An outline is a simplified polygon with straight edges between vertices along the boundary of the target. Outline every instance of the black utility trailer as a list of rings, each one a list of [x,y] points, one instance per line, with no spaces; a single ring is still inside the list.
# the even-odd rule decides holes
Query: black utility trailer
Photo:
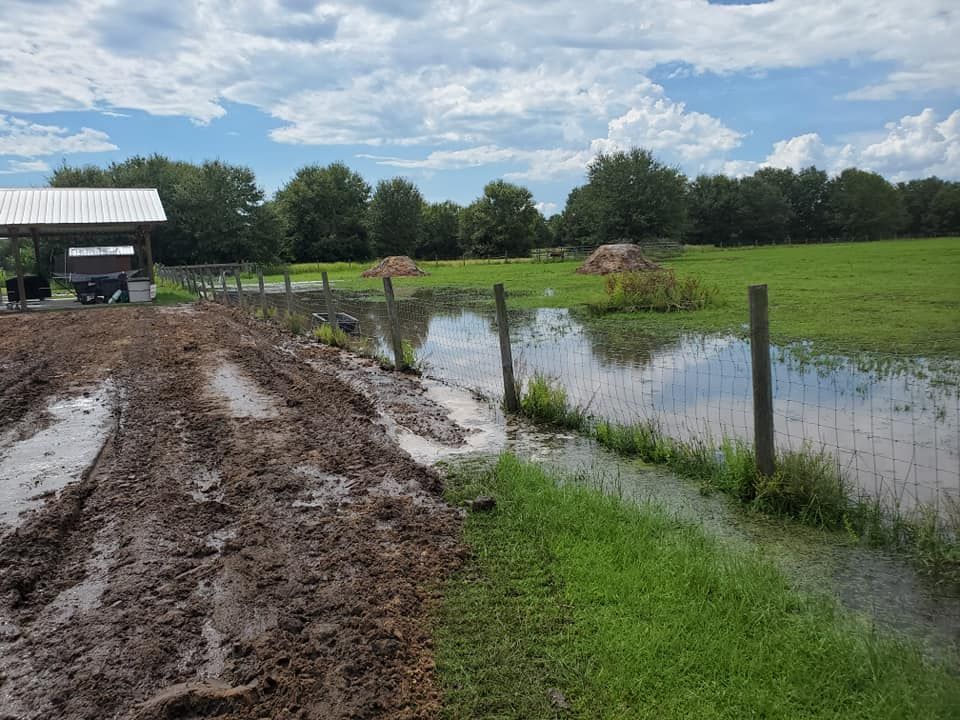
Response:
[[[89,304],[123,302],[128,302],[129,298],[126,272],[117,272],[97,275],[85,275],[73,273],[68,278],[76,293],[77,300],[82,304]]]
[[[337,324],[340,329],[349,334],[355,335],[360,333],[360,323],[359,319],[343,312],[337,312]],[[317,322],[325,324],[328,323],[328,313],[312,313],[313,319]]]
[[[52,294],[49,281],[45,277],[34,275],[26,275],[23,277],[25,294],[27,300],[44,300],[50,298]],[[6,279],[6,288],[7,302],[10,307],[20,302],[20,298],[17,277]]]

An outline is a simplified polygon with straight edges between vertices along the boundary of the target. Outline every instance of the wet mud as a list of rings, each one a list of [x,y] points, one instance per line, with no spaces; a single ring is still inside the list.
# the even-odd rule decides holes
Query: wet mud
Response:
[[[107,418],[97,416],[100,448],[24,512],[7,504],[15,519],[0,529],[0,718],[374,718],[437,717],[440,702],[427,619],[441,582],[461,562],[460,513],[442,502],[440,478],[398,447],[395,428],[424,433],[435,441],[456,446],[464,440],[457,427],[412,381],[389,385],[379,372],[315,347],[303,346],[230,310],[202,304],[187,311],[145,308],[39,314],[0,320],[5,341],[0,350],[0,452],[15,453],[58,422],[55,404],[112,388]],[[365,373],[381,380],[362,382]]]

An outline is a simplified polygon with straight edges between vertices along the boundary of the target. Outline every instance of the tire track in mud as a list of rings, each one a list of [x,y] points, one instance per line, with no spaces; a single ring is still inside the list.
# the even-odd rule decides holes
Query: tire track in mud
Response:
[[[275,331],[221,309],[208,307],[188,314],[145,312],[113,324],[112,333],[132,338],[113,363],[124,406],[117,434],[90,478],[68,487],[4,541],[0,553],[1,606],[20,632],[14,642],[0,643],[0,698],[17,696],[19,706],[1,709],[16,718],[197,717],[434,717],[439,708],[426,615],[438,582],[459,562],[459,514],[439,501],[440,478],[403,454],[378,423],[372,403],[339,379],[335,367],[313,359],[309,365],[278,345],[290,343]],[[209,374],[224,356],[276,404],[275,418],[237,417],[209,389]],[[17,578],[29,570],[36,581],[25,593]],[[62,534],[67,517],[74,517],[72,531]],[[79,325],[100,320],[91,313]]]

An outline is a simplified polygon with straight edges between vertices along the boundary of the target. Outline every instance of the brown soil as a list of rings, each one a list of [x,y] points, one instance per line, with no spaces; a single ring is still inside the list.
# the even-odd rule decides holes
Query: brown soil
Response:
[[[603,275],[622,272],[658,270],[660,266],[644,257],[641,248],[637,245],[629,243],[601,245],[592,253],[576,271],[580,274],[596,274]]]
[[[236,312],[203,303],[195,309],[130,308],[38,314],[0,319],[0,422],[14,425],[41,411],[46,399],[78,391],[110,376],[118,396],[115,430],[92,468],[0,539],[0,718],[396,718],[434,718],[440,709],[427,618],[439,582],[460,562],[460,514],[440,500],[440,479],[401,451],[384,428],[373,394],[359,392],[363,370],[331,352],[304,346]],[[210,373],[225,362],[239,370],[271,404],[270,412],[242,416],[210,388]],[[425,413],[413,381],[404,380],[393,395],[408,400],[394,421],[454,442],[459,437],[436,409]]]
[[[407,256],[388,256],[377,265],[363,272],[361,276],[365,278],[376,278],[404,276],[423,276],[428,274],[421,270],[411,258]]]

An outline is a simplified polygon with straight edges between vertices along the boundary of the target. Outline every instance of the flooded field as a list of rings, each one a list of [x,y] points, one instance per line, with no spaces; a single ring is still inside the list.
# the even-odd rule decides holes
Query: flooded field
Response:
[[[831,595],[870,624],[919,642],[928,656],[946,662],[960,673],[960,588],[942,585],[918,572],[907,558],[888,552],[863,547],[837,533],[822,531],[746,512],[724,495],[703,495],[695,484],[686,482],[660,468],[622,458],[578,434],[545,432],[521,421],[508,421],[492,403],[477,400],[463,390],[428,381],[428,398],[450,411],[450,417],[467,430],[465,445],[455,448],[402,430],[396,433],[401,447],[422,463],[451,462],[488,462],[497,453],[507,451],[547,467],[574,482],[596,487],[629,501],[653,504],[681,519],[699,524],[710,534],[745,551],[762,555],[779,565],[796,586],[809,593]]]
[[[931,363],[922,358],[813,356],[807,346],[772,347],[776,441],[781,448],[797,449],[805,445],[833,454],[848,478],[866,492],[908,509],[920,503],[956,503],[960,496],[960,362]],[[723,438],[751,439],[753,423],[749,344],[738,337],[690,335],[661,345],[646,337],[606,333],[566,309],[540,309],[511,313],[511,333],[515,363],[521,379],[542,373],[563,386],[571,401],[596,417],[624,424],[653,419],[666,434],[682,439],[706,438],[719,445]],[[461,302],[421,294],[399,300],[402,337],[412,345],[425,375],[496,400],[503,396],[499,350],[493,311],[479,303]],[[366,298],[338,293],[338,307],[360,319],[360,332],[389,357],[384,305]],[[319,312],[324,308],[322,297],[314,291],[296,294],[301,305]]]

